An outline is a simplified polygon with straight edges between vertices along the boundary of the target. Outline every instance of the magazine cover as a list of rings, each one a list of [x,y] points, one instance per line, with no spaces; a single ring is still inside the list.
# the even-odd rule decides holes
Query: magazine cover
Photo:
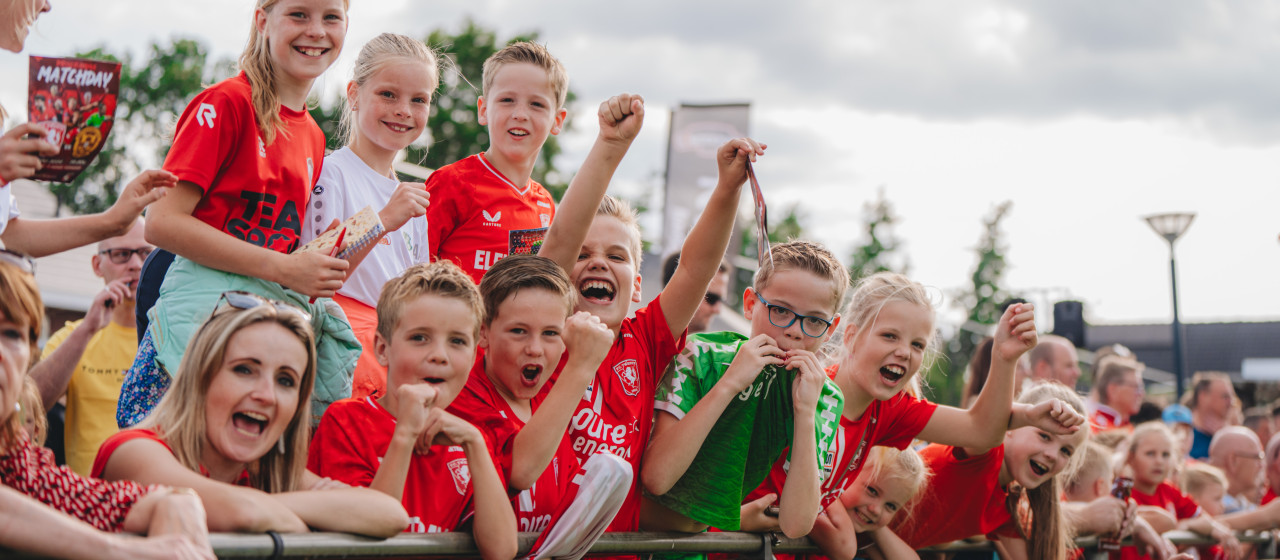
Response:
[[[72,182],[99,153],[112,126],[117,102],[121,65],[117,63],[82,59],[30,56],[29,121],[45,128],[49,132],[48,141],[61,149],[59,154],[43,159],[43,167],[31,178],[39,181]]]

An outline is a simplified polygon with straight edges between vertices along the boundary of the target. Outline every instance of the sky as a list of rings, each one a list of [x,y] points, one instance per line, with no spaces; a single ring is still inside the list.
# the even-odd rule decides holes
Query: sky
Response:
[[[505,37],[534,30],[566,67],[578,98],[557,167],[571,171],[579,166],[596,134],[595,106],[613,94],[627,92],[645,95],[647,120],[610,188],[660,205],[669,111],[681,103],[750,102],[751,135],[770,146],[755,168],[774,217],[797,204],[808,236],[826,244],[844,260],[860,241],[863,206],[882,190],[899,218],[896,234],[911,277],[934,289],[944,316],[957,314],[950,296],[970,281],[984,216],[1005,199],[1014,204],[1004,223],[1008,288],[1047,308],[1053,300],[1074,299],[1084,302],[1086,320],[1093,324],[1168,322],[1172,316],[1167,245],[1140,217],[1172,210],[1198,214],[1177,248],[1181,320],[1188,322],[1280,320],[1280,75],[1280,3],[1253,0],[1082,0],[822,1],[754,2],[652,0],[634,5],[572,0],[518,2],[507,0],[353,1],[345,48],[338,62],[314,87],[325,98],[337,97],[360,46],[382,31],[424,37],[434,28],[459,31],[467,17]],[[53,0],[53,11],[40,18],[23,54],[0,53],[0,104],[19,114],[25,103],[26,54],[66,55],[100,44],[142,56],[148,43],[180,37],[199,38],[217,59],[237,56],[247,37],[253,2],[245,0],[185,0],[180,2]],[[649,219],[645,236],[657,240],[661,222]]]

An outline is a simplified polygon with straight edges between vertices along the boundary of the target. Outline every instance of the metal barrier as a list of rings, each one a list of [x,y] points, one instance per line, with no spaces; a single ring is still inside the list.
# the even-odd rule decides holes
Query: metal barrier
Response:
[[[407,558],[427,556],[474,557],[478,552],[469,533],[404,534],[388,539],[376,539],[341,533],[282,534],[283,550],[276,556],[275,544],[270,536],[220,533],[211,535],[211,544],[220,559],[272,558]],[[719,552],[740,554],[749,557],[768,559],[775,553],[800,554],[819,554],[818,549],[806,538],[792,539],[773,534],[728,532],[691,534],[675,533],[606,533],[591,549],[592,554],[646,554],[662,552],[695,553]],[[1238,534],[1240,542],[1259,544],[1259,558],[1276,558],[1276,541],[1273,532]],[[1214,545],[1213,540],[1188,532],[1176,531],[1165,534],[1177,545]],[[934,551],[994,550],[989,542],[959,542],[923,550]],[[1107,559],[1107,552],[1097,551],[1097,537],[1077,538],[1077,545],[1086,551],[1085,558],[1089,560]],[[521,555],[529,550],[537,538],[537,533],[522,533],[519,537]],[[16,556],[0,548],[0,556],[7,558],[32,558],[28,556]]]

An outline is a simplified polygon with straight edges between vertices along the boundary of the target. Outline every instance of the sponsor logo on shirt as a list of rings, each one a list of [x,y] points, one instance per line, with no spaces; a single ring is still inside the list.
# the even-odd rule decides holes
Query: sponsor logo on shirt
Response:
[[[622,383],[625,393],[630,396],[637,396],[639,391],[638,368],[637,360],[632,359],[626,359],[614,364],[613,369]]]
[[[547,202],[542,200],[539,200],[535,202],[538,206],[546,208],[551,208],[551,204]]]
[[[548,214],[539,214],[540,222],[542,227],[549,227],[551,218]]]
[[[484,224],[482,225],[493,227],[502,227],[500,222],[502,214],[501,210],[491,215],[487,210],[482,209],[482,213],[484,220]]]
[[[603,451],[611,453],[625,459],[631,456],[630,442],[632,433],[638,433],[638,421],[634,422],[630,430],[623,424],[613,424],[605,420],[602,414],[602,394],[598,391],[593,398],[583,397],[593,404],[576,412],[570,423],[570,433],[574,441],[571,449],[581,458]]]
[[[225,223],[224,230],[237,238],[259,246],[278,250],[277,245],[284,240],[289,243],[283,249],[291,252],[301,231],[301,217],[293,200],[287,200],[283,202],[274,194],[243,190],[239,198],[244,207],[240,215],[234,215]]]
[[[209,103],[201,103],[196,113],[196,119],[198,124],[213,129],[214,127],[214,121],[217,115],[215,107]]]
[[[460,495],[465,495],[467,489],[469,484],[470,474],[467,462],[464,458],[450,460],[447,466],[452,476],[455,488]]]

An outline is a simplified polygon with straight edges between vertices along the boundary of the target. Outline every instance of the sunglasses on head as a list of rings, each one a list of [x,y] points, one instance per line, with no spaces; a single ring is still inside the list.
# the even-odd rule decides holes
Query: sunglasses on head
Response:
[[[35,259],[27,255],[6,249],[0,249],[0,260],[15,266],[19,268],[22,272],[29,274],[34,275],[36,267]]]
[[[236,290],[222,293],[215,307],[215,316],[224,306],[240,310],[249,310],[265,305],[271,305],[279,312],[296,315],[300,317],[306,322],[310,323],[312,318],[307,311],[282,301],[270,299],[251,292]]]

